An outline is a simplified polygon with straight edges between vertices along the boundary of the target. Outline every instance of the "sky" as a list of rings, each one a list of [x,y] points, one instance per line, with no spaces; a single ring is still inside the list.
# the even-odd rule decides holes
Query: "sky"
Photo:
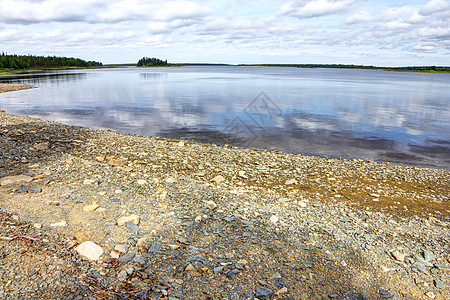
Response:
[[[250,63],[328,63],[385,66],[439,65],[450,66],[450,0],[409,1],[393,0],[256,0],[252,1],[214,0],[170,0],[164,1],[140,0],[0,0],[0,51],[23,55],[27,54],[76,57],[108,63],[135,63],[144,56],[166,59],[171,63],[183,62],[198,63],[227,63],[231,64]]]

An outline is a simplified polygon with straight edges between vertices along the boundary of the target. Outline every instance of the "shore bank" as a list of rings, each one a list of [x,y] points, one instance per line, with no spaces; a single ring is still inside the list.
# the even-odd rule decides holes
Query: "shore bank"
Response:
[[[65,125],[0,112],[0,201],[1,211],[0,299],[80,299],[84,298],[113,299],[354,299],[448,299],[450,282],[448,245],[450,241],[450,171],[407,167],[356,160],[327,159],[282,153],[143,137]],[[95,243],[102,252],[99,258],[83,259],[79,245],[87,241]]]
[[[0,93],[10,92],[20,90],[35,88],[33,86],[25,84],[12,84],[0,83]]]

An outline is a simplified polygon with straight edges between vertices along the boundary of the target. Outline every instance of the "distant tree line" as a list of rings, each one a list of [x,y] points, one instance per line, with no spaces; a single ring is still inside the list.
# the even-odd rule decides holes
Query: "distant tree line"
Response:
[[[163,60],[156,58],[142,57],[137,63],[137,67],[152,66],[166,66],[168,65],[167,60]]]
[[[60,57],[52,56],[45,57],[43,56],[21,55],[9,55],[3,52],[1,53],[0,60],[0,68],[9,69],[21,69],[44,68],[73,67],[93,67],[102,66],[102,62],[91,61],[87,61],[77,58]]]
[[[400,71],[427,72],[450,72],[450,67],[440,66],[419,66],[397,67],[382,67],[361,65],[345,64],[253,64],[249,65],[243,64],[242,66],[256,66],[279,67],[286,67],[309,68],[328,68],[351,69],[370,69]]]

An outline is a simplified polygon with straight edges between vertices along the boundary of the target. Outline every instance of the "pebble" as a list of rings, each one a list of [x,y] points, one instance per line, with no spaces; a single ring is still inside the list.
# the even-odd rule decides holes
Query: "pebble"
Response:
[[[120,257],[120,253],[118,251],[112,250],[110,253],[110,255],[111,257],[116,259]]]
[[[118,226],[120,226],[124,225],[128,222],[132,222],[136,225],[139,225],[140,221],[140,217],[137,215],[133,215],[135,214],[127,216],[120,217],[117,221]]]
[[[192,264],[188,264],[185,268],[184,270],[187,272],[197,272],[197,270]]]
[[[90,185],[95,183],[97,181],[95,180],[90,179],[86,179],[83,181],[83,185]]]
[[[43,150],[41,151],[48,150],[49,148],[49,143],[47,142],[41,142],[43,143],[38,143],[34,144],[33,148],[34,147],[37,150]]]
[[[210,200],[206,202],[207,207],[211,210],[213,210],[217,208],[217,205],[214,201]]]
[[[262,300],[269,300],[274,293],[273,291],[267,288],[259,286],[258,288],[257,286],[255,293],[255,297]]]
[[[434,281],[435,286],[438,288],[443,289],[445,288],[445,284],[439,279],[435,278]]]
[[[165,182],[171,184],[178,182],[177,181],[175,178],[171,177],[170,177],[166,179]]]
[[[113,166],[115,166],[122,167],[127,165],[127,162],[123,159],[119,159],[121,158],[115,159],[113,158],[109,160],[108,163],[109,164]]]
[[[145,265],[146,262],[143,256],[141,255],[136,255],[133,259],[133,261],[141,265]]]
[[[127,274],[126,270],[124,270],[120,271],[117,275],[117,279],[120,281],[124,281],[127,278],[128,274]]]
[[[122,253],[126,253],[127,251],[127,247],[125,245],[121,244],[117,245],[115,245],[114,250],[115,250]]]
[[[91,202],[93,203],[83,206],[83,211],[84,211],[88,212],[97,210],[100,206],[96,201]]]
[[[104,252],[102,247],[98,245],[91,241],[86,241],[77,246],[75,249],[78,253],[80,255],[85,258],[89,260],[95,261],[99,260],[99,259],[103,253]]]
[[[65,221],[60,221],[62,222],[52,223],[49,225],[52,227],[63,227],[67,226],[67,222]]]
[[[434,260],[435,259],[435,255],[430,251],[426,249],[423,249],[423,256],[425,260],[425,261],[430,262]]]
[[[118,261],[122,263],[126,263],[131,261],[135,257],[135,253],[131,252],[128,253],[123,255],[118,258]]]
[[[213,181],[217,183],[218,184],[226,180],[225,179],[222,175],[218,175],[211,180],[212,181]]]
[[[139,226],[138,226],[134,223],[131,221],[129,221],[125,223],[125,226],[128,230],[128,232],[136,234],[138,233],[140,229]]]
[[[401,262],[404,262],[405,260],[405,255],[396,250],[391,253],[393,257],[397,260]]]
[[[46,204],[50,206],[58,206],[62,203],[59,201],[47,201],[47,202]]]
[[[286,185],[297,185],[298,183],[299,182],[295,179],[290,179],[286,181],[285,184]]]
[[[147,183],[147,181],[142,179],[139,179],[139,181],[138,179],[136,183],[139,185],[146,185]]]
[[[307,207],[307,203],[303,201],[300,201],[298,205],[299,205],[299,207],[303,208]]]
[[[433,292],[429,291],[430,292],[426,292],[425,295],[431,299],[434,299],[436,296]]]
[[[365,296],[362,294],[357,294],[355,295],[354,295],[344,298],[344,300],[367,300]]]
[[[274,215],[270,217],[270,222],[273,222],[271,223],[276,224],[279,220],[280,219],[276,216]]]
[[[447,271],[447,272],[450,271],[450,267],[446,265],[442,264],[434,264],[434,266],[440,270]]]

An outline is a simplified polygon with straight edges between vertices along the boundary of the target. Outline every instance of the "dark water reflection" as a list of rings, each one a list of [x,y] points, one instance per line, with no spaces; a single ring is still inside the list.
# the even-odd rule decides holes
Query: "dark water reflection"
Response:
[[[68,71],[34,75],[1,76],[0,82],[27,83],[39,88],[0,95],[0,107],[12,113],[23,114],[74,125],[109,129],[149,136],[160,136],[267,149],[276,149],[290,152],[335,157],[358,158],[450,169],[450,75],[389,72],[368,70],[307,69],[285,68],[221,67],[140,68]]]

